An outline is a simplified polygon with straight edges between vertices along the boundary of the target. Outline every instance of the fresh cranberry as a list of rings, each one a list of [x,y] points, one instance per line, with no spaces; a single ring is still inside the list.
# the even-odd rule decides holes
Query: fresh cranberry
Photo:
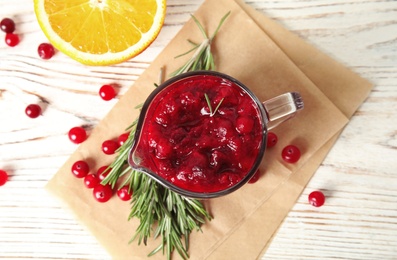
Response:
[[[122,146],[127,140],[129,136],[129,133],[128,132],[126,133],[121,134],[118,138],[118,142],[119,146]]]
[[[8,180],[8,175],[6,171],[2,170],[0,170],[0,186],[3,186]]]
[[[113,194],[113,191],[110,185],[105,185],[99,184],[94,187],[93,192],[94,198],[99,202],[103,203],[109,201]]]
[[[84,183],[86,187],[91,189],[92,188],[93,188],[100,183],[100,181],[97,175],[95,174],[89,174],[84,177]]]
[[[17,45],[18,45],[18,44],[20,40],[18,35],[13,33],[7,33],[5,37],[5,41],[8,46],[13,47]]]
[[[116,95],[115,89],[110,85],[104,85],[100,88],[99,93],[100,96],[103,100],[108,101],[114,98]]]
[[[53,46],[49,43],[41,43],[38,47],[38,53],[40,58],[47,60],[53,57],[55,53],[55,50]]]
[[[13,20],[9,18],[5,18],[1,20],[0,24],[0,28],[3,32],[8,33],[13,33],[15,29],[15,24]]]
[[[278,138],[276,134],[272,132],[268,132],[267,139],[267,147],[269,148],[275,146],[278,140]]]
[[[107,165],[100,167],[97,171],[97,175],[100,181],[102,181],[106,178],[109,173],[110,173],[111,169],[108,165]]]
[[[299,148],[294,145],[287,145],[282,151],[282,156],[283,160],[289,163],[294,163],[298,161],[300,159],[301,153],[299,149]]]
[[[310,193],[308,197],[308,200],[311,205],[315,207],[320,207],[324,204],[325,200],[325,198],[324,194],[320,191],[314,191]]]
[[[80,161],[76,161],[72,166],[71,170],[74,175],[78,178],[84,178],[89,172],[89,166],[87,162],[82,160],[78,160]]]
[[[31,104],[27,106],[25,110],[25,113],[28,117],[33,118],[37,118],[41,113],[41,107],[39,105],[35,104]]]
[[[105,154],[109,155],[114,154],[119,147],[119,143],[113,140],[107,140],[102,143],[102,150]]]
[[[118,197],[122,200],[124,201],[128,201],[130,200],[132,196],[132,192],[129,191],[129,186],[124,186],[118,190],[117,193]]]
[[[258,169],[248,182],[248,183],[252,184],[258,181],[260,177],[260,170]]]
[[[87,137],[87,135],[85,129],[82,127],[74,127],[70,129],[68,134],[69,138],[73,143],[78,144],[79,144],[85,141]]]

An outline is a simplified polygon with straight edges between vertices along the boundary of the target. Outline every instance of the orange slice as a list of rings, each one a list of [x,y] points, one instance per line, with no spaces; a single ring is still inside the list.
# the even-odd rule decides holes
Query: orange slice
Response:
[[[34,7],[37,19],[43,31],[51,43],[59,50],[74,59],[84,64],[91,65],[109,65],[119,63],[129,59],[137,55],[146,49],[157,37],[164,22],[166,6],[166,0],[34,0]]]

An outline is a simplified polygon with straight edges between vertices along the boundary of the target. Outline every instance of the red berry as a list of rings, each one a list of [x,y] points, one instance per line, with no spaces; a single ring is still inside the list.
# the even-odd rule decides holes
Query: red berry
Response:
[[[78,144],[79,144],[86,140],[87,136],[85,129],[82,127],[74,127],[70,129],[68,134],[69,138],[73,143]]]
[[[110,185],[105,185],[99,184],[94,187],[93,192],[94,197],[97,201],[102,203],[106,202],[112,197],[113,193],[113,191]]]
[[[128,186],[124,186],[118,190],[117,193],[118,197],[122,200],[124,201],[128,201],[130,200],[132,195],[132,190],[130,193],[129,188]]]
[[[108,85],[104,85],[100,88],[99,93],[100,96],[103,100],[108,101],[112,99],[116,96],[116,93],[113,87],[114,86]]]
[[[253,130],[255,122],[253,119],[253,118],[246,116],[241,116],[236,119],[236,130],[241,134],[247,134],[251,132]]]
[[[97,175],[100,181],[104,180],[109,173],[110,173],[111,169],[108,165],[100,167],[97,171]]]
[[[260,177],[260,173],[259,169],[258,169],[248,182],[248,183],[252,184],[256,182],[257,182]]]
[[[173,153],[173,149],[172,145],[168,140],[160,139],[157,144],[155,150],[155,156],[160,159],[163,159],[170,158]]]
[[[119,147],[119,145],[116,141],[112,140],[107,140],[102,143],[102,150],[105,154],[109,155],[114,154]]]
[[[0,186],[3,186],[8,180],[8,175],[6,171],[2,170],[0,170]]]
[[[278,140],[278,138],[276,134],[272,132],[268,132],[267,139],[267,147],[269,148],[275,146]]]
[[[46,60],[51,58],[55,54],[55,50],[53,46],[51,44],[47,43],[41,43],[38,47],[38,51],[39,57]]]
[[[289,163],[293,163],[297,162],[300,158],[301,154],[299,148],[293,145],[287,145],[282,151],[282,157],[284,160],[285,161]]]
[[[118,138],[118,142],[119,146],[122,146],[127,140],[129,136],[129,133],[128,132],[126,133],[121,134]]]
[[[15,28],[15,24],[13,20],[9,18],[5,18],[1,20],[0,24],[0,28],[3,32],[7,33],[11,33],[14,32]]]
[[[226,172],[227,173],[223,173],[218,179],[221,184],[229,186],[232,186],[238,183],[241,179],[239,175],[234,173]]]
[[[7,33],[5,37],[5,41],[8,46],[13,47],[17,45],[18,45],[19,41],[19,36],[16,34],[11,33]]]
[[[324,204],[325,200],[325,198],[324,194],[320,191],[314,191],[310,193],[308,197],[308,200],[311,205],[315,207],[320,207]]]
[[[100,181],[97,175],[95,174],[89,174],[84,177],[84,183],[87,188],[93,188],[99,184],[100,182]]]
[[[25,110],[25,113],[28,117],[33,118],[37,118],[41,113],[41,107],[39,105],[35,104],[31,104],[27,106]]]
[[[74,175],[78,178],[84,178],[89,172],[89,167],[88,163],[82,160],[78,160],[80,161],[76,161],[72,166],[71,170]]]

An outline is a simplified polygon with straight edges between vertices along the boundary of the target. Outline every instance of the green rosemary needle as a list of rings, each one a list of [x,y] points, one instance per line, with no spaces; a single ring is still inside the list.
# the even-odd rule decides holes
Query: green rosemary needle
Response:
[[[215,65],[214,58],[211,51],[211,45],[213,40],[226,19],[230,15],[230,11],[225,15],[223,16],[214,32],[210,38],[201,24],[193,14],[192,18],[198,27],[203,36],[204,40],[199,44],[189,41],[194,47],[188,51],[184,53],[175,57],[178,58],[184,56],[194,51],[195,51],[191,58],[181,67],[171,74],[171,76],[175,76],[189,71],[206,70],[215,70]]]
[[[128,185],[133,194],[131,201],[131,210],[128,219],[137,218],[140,222],[130,242],[137,240],[138,244],[142,243],[146,245],[149,238],[161,238],[159,246],[152,251],[149,256],[153,255],[160,251],[167,256],[167,259],[171,259],[172,252],[176,250],[183,259],[189,258],[188,252],[189,246],[189,235],[194,230],[198,231],[201,230],[201,225],[212,218],[203,205],[199,200],[184,197],[164,187],[145,174],[131,168],[128,163],[128,157],[133,141],[136,129],[137,119],[127,129],[129,132],[129,137],[117,151],[117,156],[109,167],[110,171],[106,178],[101,182],[104,184],[109,184],[114,188],[121,177],[124,177],[122,186]],[[182,56],[195,51],[192,57],[180,68],[170,76],[177,75],[188,71],[203,70],[215,70],[215,64],[211,49],[211,44],[221,26],[230,13],[229,11],[221,20],[213,35],[209,37],[200,23],[193,15],[192,17],[203,35],[204,39],[201,44],[196,44],[191,42],[194,46],[192,49],[178,57]],[[211,114],[216,112],[222,102],[221,100],[214,112],[211,108]],[[140,109],[141,105],[136,108]]]
[[[208,95],[205,93],[204,95],[208,106],[210,111],[210,115],[211,117],[214,116],[222,103],[224,99],[223,97],[218,104],[215,108],[215,109],[212,108],[211,101]]]

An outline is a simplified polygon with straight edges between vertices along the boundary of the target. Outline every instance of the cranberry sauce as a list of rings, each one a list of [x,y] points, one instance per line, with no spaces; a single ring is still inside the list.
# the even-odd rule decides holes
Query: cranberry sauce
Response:
[[[257,105],[248,93],[234,82],[215,75],[194,75],[174,82],[156,95],[148,108],[134,156],[139,158],[140,164],[179,188],[198,193],[208,193],[221,191],[230,188],[243,180],[248,181],[245,177],[258,166],[258,158],[261,154],[265,131],[262,121],[262,117]]]

